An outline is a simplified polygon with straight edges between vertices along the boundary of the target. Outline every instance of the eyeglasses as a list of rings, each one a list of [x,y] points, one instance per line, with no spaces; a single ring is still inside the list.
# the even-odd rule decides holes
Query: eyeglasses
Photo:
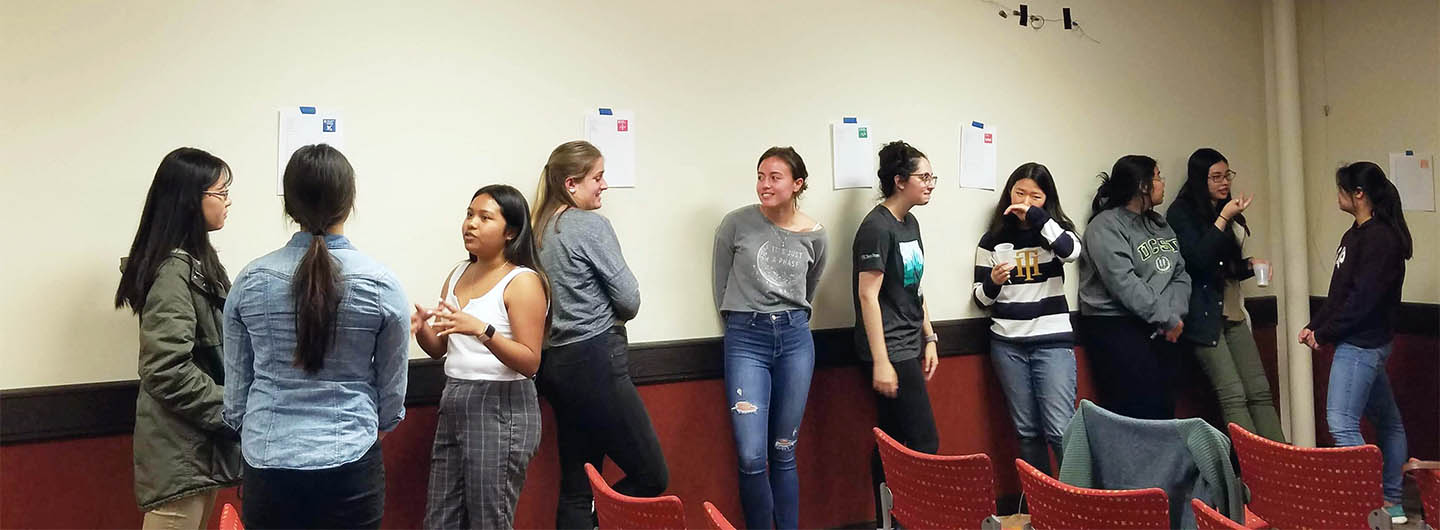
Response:
[[[222,200],[227,200],[230,192],[228,188],[222,190],[218,191],[203,191],[202,194],[209,196],[213,196]]]
[[[1237,173],[1233,170],[1227,170],[1223,175],[1209,175],[1209,181],[1211,182],[1218,183],[1222,181],[1227,182],[1232,182],[1236,177]]]
[[[932,185],[938,181],[939,177],[931,173],[917,173],[913,174],[910,174],[907,176],[919,178],[924,184],[928,185]]]

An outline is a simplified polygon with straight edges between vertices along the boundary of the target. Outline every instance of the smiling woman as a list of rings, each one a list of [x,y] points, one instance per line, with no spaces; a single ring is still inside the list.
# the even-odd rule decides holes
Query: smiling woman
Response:
[[[792,147],[771,147],[757,161],[755,191],[760,203],[739,208],[725,217],[715,235],[713,280],[714,298],[724,322],[724,370],[731,421],[739,459],[740,494],[748,528],[797,528],[799,513],[799,486],[795,449],[815,363],[815,349],[809,326],[812,304],[824,265],[827,235],[820,223],[798,209],[798,199],[807,187],[808,172],[800,155]]]

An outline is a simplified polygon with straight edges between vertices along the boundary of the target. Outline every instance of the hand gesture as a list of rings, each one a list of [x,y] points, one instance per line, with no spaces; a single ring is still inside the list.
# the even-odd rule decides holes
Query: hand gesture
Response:
[[[430,309],[425,308],[418,304],[414,304],[415,311],[411,316],[411,325],[410,327],[412,335],[418,334],[422,331],[428,332],[432,332],[429,322],[429,319],[435,315],[435,311]]]
[[[1026,220],[1026,214],[1031,206],[1024,204],[1012,204],[1003,211],[1002,215],[1015,215],[1019,220],[1024,221]]]
[[[454,304],[448,300],[442,302],[436,313],[436,321],[433,327],[438,331],[438,336],[443,338],[453,334],[461,334],[482,337],[488,325],[474,316],[462,311]]]
[[[1250,205],[1253,200],[1253,196],[1249,195],[1240,195],[1242,196],[1232,198],[1223,208],[1221,213],[1227,220],[1232,219],[1236,216],[1244,212]]]

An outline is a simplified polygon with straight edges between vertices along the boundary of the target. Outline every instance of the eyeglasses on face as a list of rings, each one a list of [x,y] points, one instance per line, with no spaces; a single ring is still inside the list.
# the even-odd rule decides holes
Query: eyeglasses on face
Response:
[[[1234,170],[1227,170],[1223,175],[1219,174],[1212,174],[1208,177],[1210,182],[1219,183],[1223,181],[1226,182],[1230,182],[1234,180],[1237,174]]]
[[[919,178],[924,184],[928,185],[932,185],[938,181],[939,177],[931,173],[914,173],[907,176],[912,177]]]

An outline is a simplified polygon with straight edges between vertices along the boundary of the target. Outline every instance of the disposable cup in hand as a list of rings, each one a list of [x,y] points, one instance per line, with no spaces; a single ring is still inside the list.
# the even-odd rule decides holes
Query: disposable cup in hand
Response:
[[[1007,243],[995,244],[994,251],[994,258],[996,265],[1005,264],[1013,264],[1015,259],[1015,249],[1013,244]]]
[[[1271,271],[1269,263],[1262,263],[1254,265],[1254,272],[1256,277],[1257,285],[1261,287],[1265,287],[1269,285],[1271,280]]]

